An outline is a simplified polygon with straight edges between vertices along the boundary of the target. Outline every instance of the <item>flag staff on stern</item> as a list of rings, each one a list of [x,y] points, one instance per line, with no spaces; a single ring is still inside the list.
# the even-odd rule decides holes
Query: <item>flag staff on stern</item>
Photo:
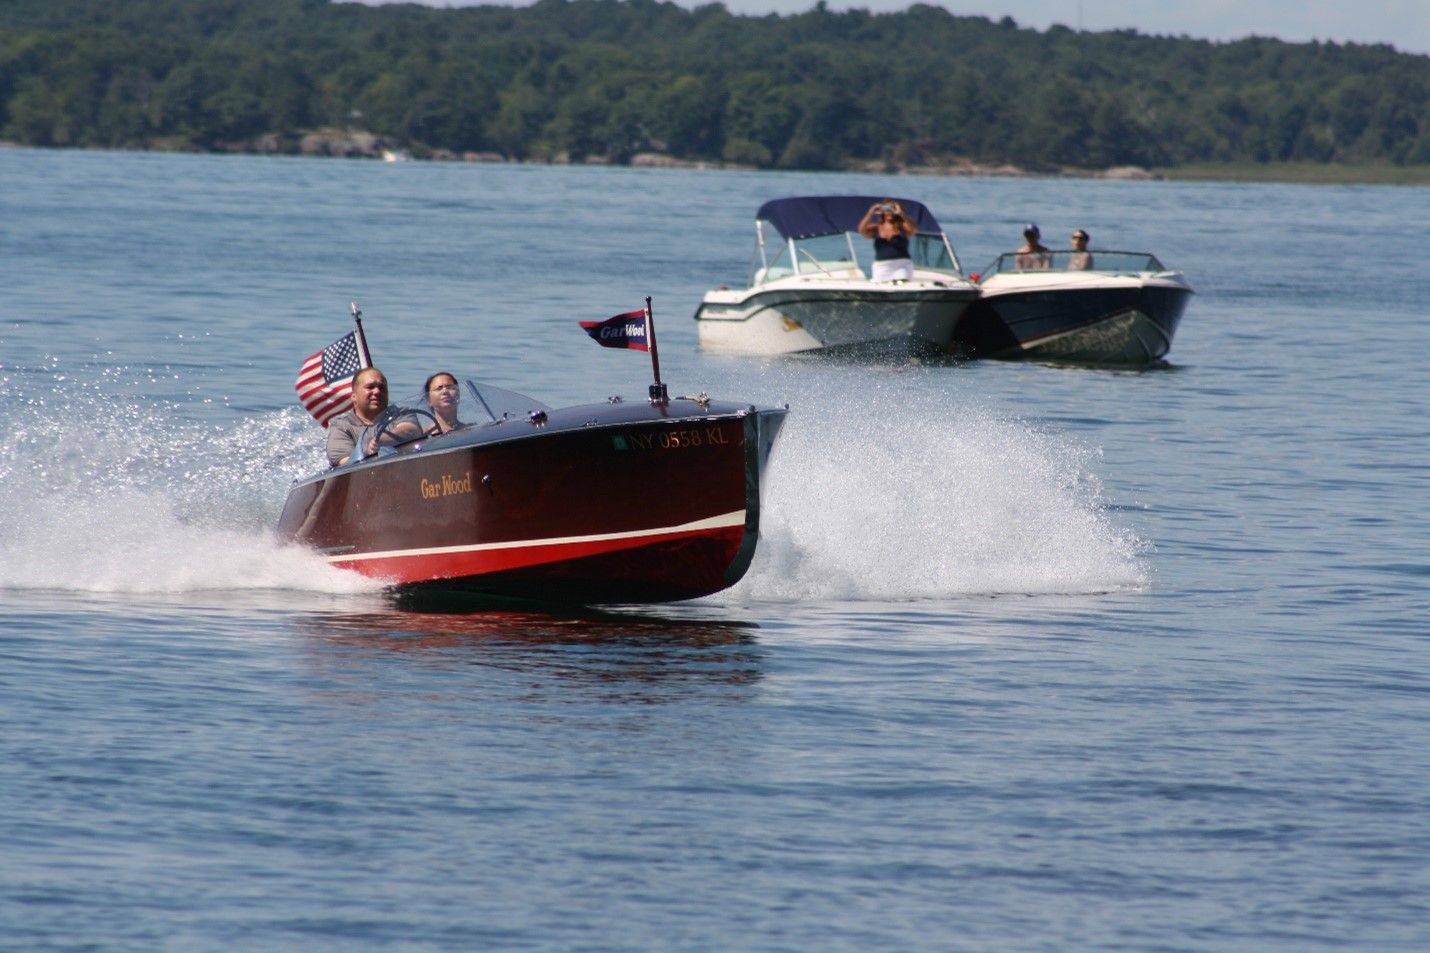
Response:
[[[352,301],[350,305],[351,313],[356,326],[356,341],[359,351],[360,364],[362,368],[373,367],[362,323],[362,312],[358,302]]]

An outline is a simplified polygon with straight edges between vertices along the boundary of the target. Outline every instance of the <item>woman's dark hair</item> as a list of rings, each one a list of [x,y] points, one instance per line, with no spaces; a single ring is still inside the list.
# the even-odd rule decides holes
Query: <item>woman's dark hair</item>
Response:
[[[423,392],[424,397],[430,393],[432,384],[437,378],[445,376],[451,378],[454,384],[458,383],[454,374],[445,371],[441,372],[437,372],[428,377],[425,382]]]

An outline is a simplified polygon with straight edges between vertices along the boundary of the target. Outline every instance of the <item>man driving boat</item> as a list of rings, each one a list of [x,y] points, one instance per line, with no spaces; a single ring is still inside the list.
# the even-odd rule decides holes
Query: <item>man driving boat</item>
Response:
[[[388,386],[386,378],[381,370],[375,367],[361,369],[354,377],[351,392],[351,410],[332,419],[328,424],[326,452],[331,466],[340,466],[348,462],[362,433],[378,419],[388,406]]]

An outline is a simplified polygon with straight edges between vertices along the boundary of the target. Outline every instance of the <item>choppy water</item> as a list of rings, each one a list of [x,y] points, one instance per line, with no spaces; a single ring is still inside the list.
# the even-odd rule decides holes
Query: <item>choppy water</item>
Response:
[[[1423,950],[1430,945],[1430,558],[1426,343],[1430,195],[1422,189],[952,179],[451,165],[0,150],[0,386],[8,413],[0,473],[0,943],[14,949],[1146,950]],[[605,613],[418,613],[270,536],[289,481],[321,464],[320,433],[293,403],[292,377],[303,356],[346,331],[348,301],[361,301],[373,350],[401,395],[441,366],[562,403],[645,389],[644,356],[594,348],[574,322],[632,308],[653,297],[671,389],[792,406],[770,474],[766,535],[749,576],[735,590],[697,603]],[[743,277],[759,202],[801,192],[895,193],[923,199],[940,215],[969,271],[1010,247],[1026,219],[1054,238],[1087,227],[1094,247],[1148,249],[1187,272],[1197,290],[1165,368],[1139,372],[992,363],[937,367],[702,356],[689,318],[703,289]]]

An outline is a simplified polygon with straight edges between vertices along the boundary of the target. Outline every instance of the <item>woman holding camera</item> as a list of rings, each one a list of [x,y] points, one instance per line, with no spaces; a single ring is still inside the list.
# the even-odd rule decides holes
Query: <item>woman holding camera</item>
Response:
[[[894,199],[884,199],[872,205],[856,228],[863,237],[873,239],[875,252],[871,278],[875,281],[882,282],[912,279],[914,266],[909,254],[909,239],[918,231],[917,226],[904,212],[900,204]]]

